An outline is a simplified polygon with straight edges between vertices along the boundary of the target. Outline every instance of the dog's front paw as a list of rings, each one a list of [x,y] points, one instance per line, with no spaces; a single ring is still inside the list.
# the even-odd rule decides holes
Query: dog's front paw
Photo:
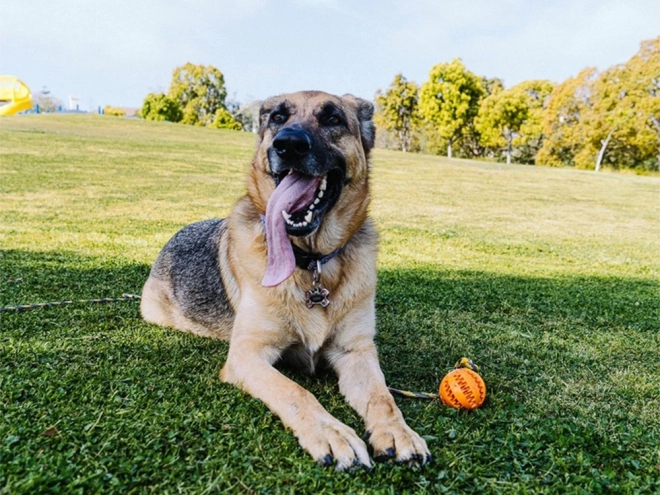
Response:
[[[374,454],[374,459],[378,462],[384,462],[392,459],[396,462],[402,464],[406,463],[421,466],[431,462],[432,458],[425,441],[402,420],[393,420],[374,424],[367,433],[368,438],[373,448]]]
[[[319,464],[326,466],[334,466],[339,471],[356,467],[371,468],[371,462],[366,445],[357,435],[354,430],[330,416],[311,424],[301,431],[297,432],[298,439],[302,447],[310,453]]]

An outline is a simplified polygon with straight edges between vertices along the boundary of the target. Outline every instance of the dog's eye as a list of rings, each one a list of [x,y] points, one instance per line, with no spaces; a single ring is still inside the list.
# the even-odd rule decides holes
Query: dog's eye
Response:
[[[271,121],[275,123],[282,123],[286,121],[286,116],[282,113],[278,112],[271,114]]]
[[[326,124],[329,125],[333,126],[337,126],[342,124],[342,120],[339,116],[335,115],[329,115],[325,120]]]

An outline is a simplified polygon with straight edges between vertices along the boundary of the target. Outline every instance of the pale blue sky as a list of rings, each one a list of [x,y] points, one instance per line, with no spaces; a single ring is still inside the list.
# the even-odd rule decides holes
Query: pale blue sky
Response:
[[[64,102],[70,94],[79,95],[82,109],[100,105],[139,106],[149,91],[167,90],[173,68],[188,61],[218,67],[225,75],[228,92],[243,101],[301,89],[318,89],[340,94],[348,92],[371,99],[377,89],[387,87],[397,72],[421,84],[434,64],[461,57],[468,68],[479,75],[503,78],[507,87],[527,79],[548,79],[559,82],[588,66],[606,67],[624,62],[638,50],[640,41],[660,35],[660,0],[410,0],[406,1],[338,0],[3,0],[0,6],[0,74],[18,75],[35,93],[45,85]]]

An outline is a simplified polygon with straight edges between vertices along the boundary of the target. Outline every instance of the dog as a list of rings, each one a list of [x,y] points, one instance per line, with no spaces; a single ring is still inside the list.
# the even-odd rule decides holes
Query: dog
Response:
[[[228,355],[219,377],[264,402],[296,436],[302,446],[318,463],[344,470],[358,465],[368,469],[373,465],[365,442],[350,428],[329,414],[312,394],[279,372],[273,365],[285,360],[313,372],[320,365],[330,366],[338,376],[340,392],[365,421],[366,438],[373,449],[373,460],[423,465],[432,460],[425,441],[407,425],[385,383],[374,344],[377,232],[368,212],[371,197],[369,153],[374,144],[373,103],[350,95],[336,96],[315,90],[275,96],[264,101],[259,112],[258,143],[248,176],[246,195],[237,201],[228,218],[203,221],[184,227],[164,246],[152,268],[142,294],[141,313],[147,322],[229,341]]]

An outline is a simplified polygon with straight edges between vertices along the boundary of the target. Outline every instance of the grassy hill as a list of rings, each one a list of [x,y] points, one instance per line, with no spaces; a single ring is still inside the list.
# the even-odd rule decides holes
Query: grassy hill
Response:
[[[228,345],[142,323],[134,300],[103,305],[81,304],[19,312],[0,312],[0,494],[7,493],[425,493],[659,493],[660,481],[660,179],[651,177],[475,162],[375,150],[373,215],[381,231],[377,309],[381,364],[391,386],[433,392],[446,371],[464,354],[480,364],[490,392],[483,408],[467,414],[434,403],[397,399],[410,425],[426,437],[436,461],[424,470],[379,464],[373,472],[335,473],[315,465],[263,404],[218,381]],[[242,133],[98,116],[33,115],[0,119],[0,306],[139,293],[159,249],[183,224],[226,214],[242,192],[256,137]],[[334,376],[306,377],[291,373],[336,416],[363,434],[359,418],[340,398]]]

